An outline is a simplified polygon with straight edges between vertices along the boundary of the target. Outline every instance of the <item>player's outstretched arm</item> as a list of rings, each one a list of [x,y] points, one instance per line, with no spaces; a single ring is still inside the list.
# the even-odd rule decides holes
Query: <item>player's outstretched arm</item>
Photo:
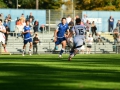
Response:
[[[58,41],[57,40],[57,34],[58,30],[56,29],[54,32],[54,42]]]

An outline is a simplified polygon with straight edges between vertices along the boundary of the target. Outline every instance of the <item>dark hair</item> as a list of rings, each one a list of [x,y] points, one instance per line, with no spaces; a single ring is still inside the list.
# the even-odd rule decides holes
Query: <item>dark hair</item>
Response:
[[[27,20],[26,19],[26,23],[31,21]]]
[[[64,18],[63,16],[62,20],[65,19],[66,20],[65,16]]]
[[[80,23],[81,21],[81,19],[79,18],[76,19],[76,24]]]
[[[2,21],[2,19],[0,19],[1,23]]]

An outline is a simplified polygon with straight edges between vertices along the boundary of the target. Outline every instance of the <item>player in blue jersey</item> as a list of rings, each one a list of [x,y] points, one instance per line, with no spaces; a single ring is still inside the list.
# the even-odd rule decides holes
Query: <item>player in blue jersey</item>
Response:
[[[62,44],[62,48],[60,52],[59,58],[61,58],[62,55],[65,50],[66,44],[66,38],[68,37],[69,33],[69,28],[67,23],[66,22],[66,18],[62,18],[62,19],[61,23],[59,23],[57,28],[54,33],[54,37],[55,47],[56,47],[60,44]]]
[[[21,33],[24,35],[24,41],[23,50],[23,54],[22,55],[24,56],[26,46],[28,42],[30,43],[29,50],[29,55],[31,55],[32,43],[32,38],[30,30],[29,21],[27,19],[26,24],[26,26],[24,26],[24,32]]]
[[[85,36],[85,26],[81,25],[81,20],[82,19],[78,18],[76,20],[76,24],[74,27],[73,25],[72,32],[69,34],[72,35],[70,34],[75,35],[73,39],[74,46],[73,47],[70,53],[70,55],[68,59],[70,61],[72,58],[73,57],[76,55],[81,48],[84,42]]]

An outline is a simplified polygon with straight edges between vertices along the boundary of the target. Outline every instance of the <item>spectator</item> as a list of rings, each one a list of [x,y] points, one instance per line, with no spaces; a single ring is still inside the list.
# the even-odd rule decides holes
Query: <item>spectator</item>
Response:
[[[6,28],[6,25],[10,30],[10,24],[6,18],[3,24]]]
[[[82,20],[82,21],[85,25],[87,21],[87,16],[88,15],[84,14]]]
[[[45,25],[41,25],[39,29],[40,29],[40,30],[42,33],[45,28]]]
[[[38,48],[37,43],[39,43],[40,39],[39,41],[38,37],[36,33],[35,36],[33,39],[33,53],[36,54],[37,54],[37,52]],[[36,49],[36,50],[35,51],[35,49]]]
[[[119,54],[120,52],[120,34],[117,39],[117,50]]]
[[[33,26],[34,31],[35,32],[33,33],[38,32],[39,22],[36,20],[34,23],[34,28]]]
[[[80,17],[77,15],[75,16],[75,20]]]
[[[112,32],[114,27],[114,18],[111,16],[110,15],[109,22],[109,32]]]
[[[73,19],[71,19],[71,20],[68,25],[69,25],[69,30],[71,31],[74,25]]]
[[[11,22],[12,19],[10,14],[9,13],[7,17],[6,15],[6,19],[9,21],[7,22]]]
[[[34,25],[31,17],[30,20],[29,18],[31,30],[33,30],[33,27]]]
[[[104,46],[104,42],[102,40],[101,36],[97,33],[96,37],[95,38],[95,42],[98,43],[99,43],[99,46],[101,42],[102,42]]]
[[[9,28],[10,30],[11,19],[12,21],[11,15],[9,13],[7,17],[6,15],[6,19],[8,20]]]
[[[23,35],[21,33],[23,30],[23,25],[24,27],[22,20],[20,19],[18,19],[16,23],[16,33],[18,33],[17,36],[17,38]]]
[[[97,35],[96,31],[97,29],[96,25],[94,24],[94,20],[91,25],[92,36],[92,38],[94,34]]]
[[[33,17],[32,12],[31,14],[30,12],[29,19],[32,18],[32,23],[34,20],[34,15]]]
[[[119,34],[120,32],[120,21],[119,19],[116,25],[116,27],[118,28]]]
[[[22,25],[22,23],[20,19],[19,19],[16,21],[16,25]]]
[[[11,29],[7,26],[5,26],[6,30],[5,37],[6,37],[5,39],[5,43],[7,46],[8,37],[10,30]]]
[[[115,46],[117,43],[117,39],[119,35],[118,29],[116,27],[113,31],[114,44]]]
[[[68,17],[66,19],[67,23],[69,24],[71,20],[71,18],[69,14]]]
[[[90,24],[88,19],[85,25],[86,27],[86,39],[89,35],[90,29]]]
[[[25,18],[23,13],[22,12],[20,19],[22,24],[23,23],[24,23],[26,19]]]
[[[93,38],[91,34],[90,34],[88,38],[87,39],[87,50],[86,54],[90,54],[92,46],[93,40]]]

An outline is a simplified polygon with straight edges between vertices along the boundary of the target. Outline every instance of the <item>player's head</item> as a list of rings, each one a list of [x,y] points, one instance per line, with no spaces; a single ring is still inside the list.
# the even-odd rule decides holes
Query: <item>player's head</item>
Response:
[[[29,23],[29,20],[26,20],[26,24],[28,27]]]
[[[65,24],[66,22],[66,18],[64,16],[62,19],[62,23]]]
[[[79,25],[80,25],[81,21],[81,19],[79,18],[76,19],[76,24]]]

